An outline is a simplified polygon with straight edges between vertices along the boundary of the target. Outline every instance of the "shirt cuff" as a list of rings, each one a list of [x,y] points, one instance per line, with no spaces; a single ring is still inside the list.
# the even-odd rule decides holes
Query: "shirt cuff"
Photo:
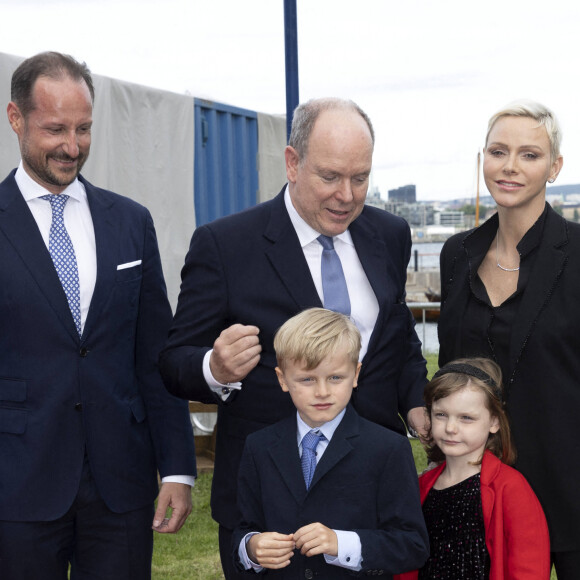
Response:
[[[161,483],[179,483],[188,485],[193,488],[195,484],[195,477],[186,475],[176,475],[172,476],[166,476],[161,479]]]
[[[250,532],[244,536],[240,542],[238,553],[239,558],[242,565],[244,569],[248,570],[252,569],[257,572],[263,571],[263,567],[255,563],[249,558],[246,545],[248,540],[253,536],[258,534],[260,532]]]
[[[229,383],[223,384],[218,382],[212,375],[210,367],[210,356],[214,349],[210,349],[204,356],[203,361],[203,374],[206,382],[210,389],[220,397],[224,402],[228,399],[233,389],[234,390],[241,390],[242,386],[242,382]]]
[[[342,567],[354,571],[360,571],[362,568],[361,564],[362,560],[362,548],[360,538],[356,532],[349,531],[333,530],[336,533],[338,542],[338,556],[335,557],[324,554],[324,557],[327,564]]]

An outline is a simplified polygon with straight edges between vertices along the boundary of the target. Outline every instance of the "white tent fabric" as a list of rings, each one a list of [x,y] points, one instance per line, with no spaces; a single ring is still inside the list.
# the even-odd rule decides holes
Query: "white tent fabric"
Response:
[[[6,108],[10,100],[10,94],[11,78],[14,71],[23,59],[15,56],[0,53],[0,161],[0,181],[2,181],[12,169],[18,165],[20,156],[17,139],[11,128],[7,118]]]
[[[195,224],[194,203],[194,105],[193,98],[102,77],[95,76],[95,106],[93,116],[93,133],[91,155],[82,173],[94,184],[127,196],[146,206],[152,214],[156,228],[170,302],[175,308],[180,284],[180,271]]]
[[[285,165],[284,152],[286,145],[286,115],[269,115],[258,112],[257,116],[258,124],[258,161],[259,181],[258,202],[266,201],[276,195],[287,181]]]

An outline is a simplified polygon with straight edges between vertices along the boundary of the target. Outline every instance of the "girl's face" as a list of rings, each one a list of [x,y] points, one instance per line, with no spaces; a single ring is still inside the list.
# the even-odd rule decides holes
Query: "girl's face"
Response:
[[[434,442],[448,459],[452,457],[464,459],[468,462],[478,462],[482,456],[490,433],[496,433],[499,429],[499,422],[496,417],[492,417],[485,404],[485,395],[482,390],[472,386],[468,383],[464,388],[444,398],[433,402],[431,413],[431,432]]]

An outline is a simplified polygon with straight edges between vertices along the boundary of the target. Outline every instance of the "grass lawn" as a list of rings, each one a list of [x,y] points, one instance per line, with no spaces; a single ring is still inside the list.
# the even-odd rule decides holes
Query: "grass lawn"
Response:
[[[212,474],[200,474],[192,493],[194,509],[184,526],[177,535],[169,535],[155,534],[155,543],[152,580],[223,580],[218,549],[218,525],[211,519],[209,503]],[[427,466],[425,454],[418,440],[411,440],[414,458],[419,474]],[[437,370],[437,354],[426,353],[429,377]],[[552,572],[551,580],[556,580],[556,574]]]

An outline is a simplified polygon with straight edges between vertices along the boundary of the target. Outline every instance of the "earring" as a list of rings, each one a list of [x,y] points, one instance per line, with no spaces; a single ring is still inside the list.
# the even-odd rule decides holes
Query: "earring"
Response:
[[[553,183],[555,182],[555,178],[550,178],[549,180],[548,178],[548,183],[552,184]]]

